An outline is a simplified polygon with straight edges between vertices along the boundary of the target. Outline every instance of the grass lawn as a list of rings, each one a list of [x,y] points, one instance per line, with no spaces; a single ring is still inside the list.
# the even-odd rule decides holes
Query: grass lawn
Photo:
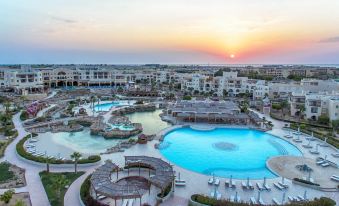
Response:
[[[0,164],[0,183],[2,183],[6,181],[14,178],[14,173],[11,171],[9,171],[10,165],[9,163],[3,162],[1,163]]]
[[[60,198],[58,197],[54,187],[53,188],[53,183],[55,179],[59,177],[64,175],[64,177],[68,180],[69,184],[67,185],[70,185],[79,177],[85,173],[83,172],[79,172],[76,174],[73,172],[53,173],[50,172],[48,175],[46,171],[44,171],[39,173],[41,180],[47,194],[49,201],[52,206],[63,206],[64,204],[64,196],[67,190],[64,186],[61,190],[60,194]]]

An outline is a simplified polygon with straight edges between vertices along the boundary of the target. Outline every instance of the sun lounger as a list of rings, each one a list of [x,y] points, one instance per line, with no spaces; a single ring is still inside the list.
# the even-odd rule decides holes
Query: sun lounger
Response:
[[[247,183],[243,181],[241,183],[243,189],[247,189]]]
[[[257,182],[256,184],[258,188],[260,191],[264,190],[264,188],[261,183],[259,183]]]
[[[335,175],[332,175],[330,179],[334,180],[335,181],[339,182],[339,177]]]
[[[251,188],[253,191],[254,187],[253,185],[250,181],[248,185],[250,190]]]
[[[264,189],[265,189],[269,191],[271,190],[271,188],[267,183],[263,185]]]
[[[294,137],[291,135],[285,135],[284,137],[289,139]]]
[[[98,195],[98,200],[102,200],[108,197],[105,197],[107,196],[101,195],[99,197]]]
[[[331,155],[334,157],[339,158],[339,153],[332,153]]]
[[[211,178],[208,180],[208,184],[213,184],[214,182],[214,178]]]
[[[214,184],[215,185],[217,185],[217,187],[220,183],[220,179],[216,178]]]
[[[324,163],[322,163],[321,166],[324,167],[330,166],[330,164],[326,162]]]
[[[122,205],[123,206],[127,206],[128,202],[128,200],[126,199],[124,199]]]
[[[129,199],[128,202],[128,206],[133,206],[134,200],[135,199]]]
[[[178,186],[185,186],[186,184],[185,180],[181,180],[179,181],[175,181],[175,185]]]
[[[313,154],[319,154],[319,151],[314,150],[310,150],[310,153]]]
[[[278,182],[279,185],[285,188],[288,188],[289,187],[288,184],[280,182]]]
[[[294,200],[294,197],[290,196],[288,196],[288,200],[291,202],[295,201]]]
[[[266,203],[264,202],[262,198],[259,199],[259,204],[262,205],[266,205]]]
[[[297,143],[301,143],[303,141],[300,139],[293,139],[293,141]]]
[[[253,197],[250,198],[250,203],[256,205],[257,203],[256,199]]]
[[[232,185],[231,186],[232,188],[236,188],[236,181],[232,181]]]
[[[280,190],[284,190],[282,189],[286,188],[277,183],[273,183],[274,186]]]
[[[275,205],[281,205],[280,201],[279,201],[275,198],[273,198],[272,201]]]
[[[305,201],[305,199],[300,195],[297,196],[297,197],[299,201]]]
[[[315,163],[318,165],[320,165],[326,162],[325,160],[320,160]]]

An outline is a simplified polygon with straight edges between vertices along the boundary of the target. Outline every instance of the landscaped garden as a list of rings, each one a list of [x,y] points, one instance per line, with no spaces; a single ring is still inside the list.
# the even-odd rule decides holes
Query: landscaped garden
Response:
[[[25,176],[25,170],[9,163],[7,162],[4,162],[0,163],[0,189],[16,188],[25,186],[26,185]]]
[[[85,173],[83,172],[79,172],[75,173],[73,172],[53,173],[49,173],[46,171],[44,171],[39,173],[41,180],[47,194],[49,201],[52,206],[63,206],[64,204],[64,196],[69,186],[78,178]]]

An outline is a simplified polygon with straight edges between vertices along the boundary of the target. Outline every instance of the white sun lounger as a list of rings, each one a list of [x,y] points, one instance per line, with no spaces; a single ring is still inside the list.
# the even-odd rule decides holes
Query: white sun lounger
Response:
[[[291,135],[285,135],[284,137],[289,139],[294,137]]]
[[[310,150],[310,153],[313,154],[319,154],[319,151],[314,150]]]
[[[288,196],[288,200],[291,202],[294,201],[294,197],[290,196]]]
[[[266,203],[264,202],[262,198],[259,199],[259,204],[262,205],[266,205]]]
[[[335,175],[332,175],[330,179],[334,180],[335,181],[339,182],[339,177]]]
[[[280,190],[284,190],[282,189],[286,188],[277,183],[273,183],[274,186]]]
[[[214,178],[211,178],[208,180],[208,184],[213,184],[214,182]]]
[[[124,199],[122,205],[123,206],[127,206],[128,202],[128,200],[126,199]]]
[[[267,184],[263,185],[264,188],[269,191],[271,190],[271,187],[266,183]]]
[[[102,200],[108,197],[105,197],[107,196],[101,195],[99,197],[98,195],[98,200]]]
[[[305,199],[300,195],[297,196],[297,197],[299,201],[305,201]]]
[[[281,202],[279,201],[275,198],[273,198],[272,201],[275,205],[281,205]]]
[[[185,186],[186,185],[186,181],[185,180],[181,180],[179,181],[175,181],[175,185],[178,186]]]
[[[324,163],[322,163],[321,166],[324,167],[330,166],[330,164],[326,162]]]
[[[135,199],[129,199],[128,202],[128,206],[133,206],[134,200]]]
[[[220,183],[220,179],[216,178],[214,184],[215,185],[217,185],[217,187]]]
[[[259,183],[257,182],[256,184],[258,188],[260,191],[264,190],[264,188],[261,183]]]
[[[256,199],[253,197],[251,197],[250,200],[251,204],[255,204],[256,206],[257,202]]]
[[[288,188],[289,187],[288,184],[280,182],[278,182],[279,185],[285,188]]]
[[[339,153],[332,153],[331,155],[334,157],[339,158]]]
[[[325,160],[320,160],[315,163],[318,165],[320,165],[326,162]]]

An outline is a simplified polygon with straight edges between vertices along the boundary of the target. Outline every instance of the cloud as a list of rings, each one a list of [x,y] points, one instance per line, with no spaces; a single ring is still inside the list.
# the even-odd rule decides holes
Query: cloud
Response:
[[[339,41],[339,36],[334,36],[336,37],[332,37],[320,40],[319,42],[322,43],[338,43]]]
[[[70,19],[65,18],[56,16],[51,16],[51,19],[61,22],[66,23],[73,24],[71,23],[76,23],[77,21]]]

